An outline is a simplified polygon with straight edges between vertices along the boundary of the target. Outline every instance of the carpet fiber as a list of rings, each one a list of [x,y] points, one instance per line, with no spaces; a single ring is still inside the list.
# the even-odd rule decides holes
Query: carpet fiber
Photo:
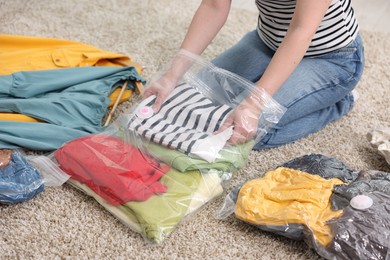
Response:
[[[213,215],[222,203],[222,198],[217,199],[181,223],[168,239],[158,246],[152,246],[146,243],[141,236],[128,228],[102,208],[97,202],[66,184],[59,188],[49,188],[30,201],[12,206],[0,206],[0,253],[2,259],[64,259],[69,258],[120,259],[306,259],[321,259],[318,255],[302,241],[295,241],[261,231],[231,217],[225,220],[216,220]],[[199,1],[165,0],[160,1],[144,0],[140,1],[128,0],[64,0],[60,1],[44,0],[0,0],[0,33],[59,38],[82,42],[110,51],[124,53],[144,66],[144,75],[147,80],[176,53]],[[372,127],[388,125],[390,121],[389,107],[390,85],[390,34],[376,33],[362,31],[366,54],[366,63],[363,78],[357,87],[360,97],[352,111],[342,119],[332,123],[319,132],[298,141],[278,148],[251,153],[248,165],[234,176],[226,190],[246,181],[260,176],[277,165],[304,154],[319,153],[337,158],[352,168],[358,170],[375,169],[390,172],[390,167],[366,139],[366,134]],[[244,33],[255,28],[257,19],[255,12],[233,9],[226,26],[205,52],[204,57],[210,59],[240,39]]]

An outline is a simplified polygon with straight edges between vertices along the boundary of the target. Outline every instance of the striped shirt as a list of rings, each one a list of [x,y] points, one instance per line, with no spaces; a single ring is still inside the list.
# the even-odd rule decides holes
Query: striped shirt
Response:
[[[135,115],[129,122],[128,128],[139,136],[156,143],[170,148],[179,150],[188,155],[193,154],[195,149],[199,153],[199,149],[205,149],[205,152],[213,150],[212,143],[217,140],[219,149],[223,148],[230,136],[226,136],[225,140],[221,140],[221,136],[212,134],[221,127],[224,121],[232,110],[230,106],[217,104],[189,85],[183,84],[176,87],[162,105],[158,113],[153,114],[146,118]],[[136,111],[145,107],[149,107],[155,102],[155,95],[144,100],[137,106]],[[215,158],[210,159],[212,162]]]
[[[356,20],[354,11],[351,5],[351,0],[333,0],[317,30],[307,51],[305,56],[312,56],[327,53],[344,47],[351,43],[356,38],[359,28]],[[260,37],[268,47],[275,50],[279,47],[286,33],[294,13],[296,4],[296,0],[256,0],[256,4],[259,10],[258,26],[257,30]]]

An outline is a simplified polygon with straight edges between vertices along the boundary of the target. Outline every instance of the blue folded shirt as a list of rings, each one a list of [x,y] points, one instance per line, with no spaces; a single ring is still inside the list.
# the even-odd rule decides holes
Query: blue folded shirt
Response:
[[[8,165],[1,169],[0,170],[0,203],[9,204],[13,204],[25,201],[30,199],[44,190],[44,183],[38,170],[33,167],[27,160],[18,150],[14,150],[11,155],[11,159]]]

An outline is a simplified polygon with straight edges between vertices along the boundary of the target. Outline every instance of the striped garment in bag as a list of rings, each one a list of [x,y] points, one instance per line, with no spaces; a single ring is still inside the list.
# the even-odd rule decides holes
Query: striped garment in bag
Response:
[[[232,127],[228,128],[220,133],[212,134],[221,127],[224,121],[232,110],[230,106],[217,104],[186,83],[177,86],[163,104],[159,112],[153,113],[151,106],[155,100],[155,96],[151,96],[142,101],[137,107],[135,111],[134,116],[129,123],[129,129],[136,134],[154,142],[172,149],[176,149],[188,155],[194,155],[213,163],[218,157],[218,152],[223,148],[233,132]]]

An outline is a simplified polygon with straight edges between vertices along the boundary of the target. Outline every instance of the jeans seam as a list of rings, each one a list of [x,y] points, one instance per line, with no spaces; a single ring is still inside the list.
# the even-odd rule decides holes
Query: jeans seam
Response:
[[[289,108],[294,105],[301,100],[320,91],[328,89],[334,87],[343,87],[343,86],[348,84],[353,81],[356,81],[356,84],[358,80],[356,76],[358,74],[357,71],[357,65],[355,68],[355,72],[351,76],[346,79],[341,81],[341,80],[338,79],[338,81],[336,84],[331,81],[329,81],[320,88],[316,88],[316,90],[308,93],[305,95],[299,97],[301,98],[295,99],[285,108]],[[352,88],[350,91],[351,91],[354,89]],[[336,79],[338,78],[335,78],[332,80]]]

